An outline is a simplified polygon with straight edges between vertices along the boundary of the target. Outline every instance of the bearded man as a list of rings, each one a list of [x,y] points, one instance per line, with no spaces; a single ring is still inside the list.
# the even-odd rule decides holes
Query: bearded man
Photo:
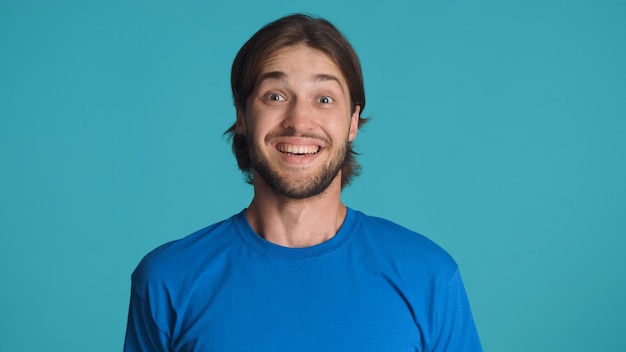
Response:
[[[237,119],[228,131],[239,167],[254,190],[254,197],[247,208],[230,218],[160,247],[148,254],[133,273],[130,309],[124,351],[482,351],[457,264],[444,250],[425,237],[386,220],[369,216],[345,206],[340,199],[341,191],[359,171],[352,145],[364,120],[365,95],[359,59],[350,44],[332,24],[323,19],[297,14],[282,18],[265,26],[243,45],[233,63],[231,81]]]

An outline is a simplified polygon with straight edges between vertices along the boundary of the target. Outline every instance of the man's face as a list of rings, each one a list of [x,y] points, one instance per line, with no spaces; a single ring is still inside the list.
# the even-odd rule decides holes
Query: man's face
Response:
[[[269,58],[262,68],[257,86],[248,99],[246,111],[237,110],[236,133],[247,136],[249,145],[250,157],[255,173],[255,183],[259,181],[257,175],[276,193],[292,199],[302,199],[320,194],[334,182],[340,182],[340,173],[348,148],[347,144],[357,136],[360,106],[351,114],[351,103],[347,84],[339,68],[326,54],[304,45],[281,48]]]

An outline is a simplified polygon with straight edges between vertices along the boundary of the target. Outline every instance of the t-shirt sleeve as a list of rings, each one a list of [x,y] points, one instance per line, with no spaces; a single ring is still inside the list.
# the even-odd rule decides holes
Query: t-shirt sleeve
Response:
[[[143,298],[132,288],[126,335],[124,345],[124,352],[169,351],[169,339],[166,333],[163,332],[156,323],[148,301]]]
[[[467,295],[459,272],[457,267],[457,269],[448,281],[442,283],[438,289],[437,296],[435,326],[433,339],[434,343],[432,351],[437,352],[450,351],[479,352],[483,351],[478,335],[472,315]]]

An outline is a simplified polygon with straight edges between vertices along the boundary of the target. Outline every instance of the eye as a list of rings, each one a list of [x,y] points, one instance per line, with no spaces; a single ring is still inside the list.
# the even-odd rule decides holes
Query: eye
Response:
[[[266,95],[266,99],[270,101],[284,101],[285,99],[284,97],[277,93],[269,93]]]
[[[325,104],[329,104],[333,102],[334,102],[333,98],[332,98],[328,96],[321,96],[318,100],[320,103]]]

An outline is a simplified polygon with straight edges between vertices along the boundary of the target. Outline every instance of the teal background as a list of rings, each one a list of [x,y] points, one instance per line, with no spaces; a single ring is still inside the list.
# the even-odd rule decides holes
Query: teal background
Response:
[[[229,84],[230,64],[239,47],[262,25],[290,12],[307,12],[331,19],[347,36],[361,56],[368,100],[364,114],[373,118],[356,139],[364,172],[344,193],[345,203],[370,214],[385,217],[425,234],[446,248],[459,261],[485,351],[626,351],[626,158],[626,1],[419,1],[339,2],[335,0],[254,2],[22,1],[0,0],[0,313],[0,351],[113,351],[122,349],[132,270],[144,254],[159,244],[175,239],[240,211],[251,200],[252,188],[244,183],[222,133],[234,120]]]

